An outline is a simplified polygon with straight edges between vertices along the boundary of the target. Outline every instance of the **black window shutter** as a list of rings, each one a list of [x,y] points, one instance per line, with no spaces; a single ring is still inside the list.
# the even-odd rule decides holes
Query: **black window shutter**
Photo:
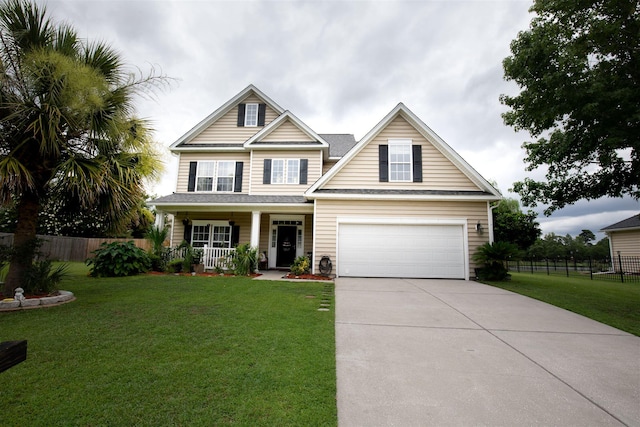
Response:
[[[264,159],[263,181],[263,184],[270,184],[271,172],[271,159]]]
[[[236,162],[235,167],[235,175],[234,188],[234,192],[241,192],[242,190],[242,186],[243,166],[243,162]]]
[[[421,145],[412,145],[413,163],[413,182],[423,182],[422,173],[422,156]]]
[[[264,126],[265,124],[266,104],[262,103],[258,105],[258,126]]]
[[[246,104],[242,103],[238,105],[238,111],[237,126],[240,127],[244,127],[245,115]]]
[[[187,192],[191,192],[195,191],[196,183],[196,178],[197,162],[190,162],[189,167],[188,187]]]
[[[192,227],[193,227],[191,223],[184,225],[184,232],[183,236],[185,241],[190,244],[191,243],[192,231]]]
[[[299,184],[307,184],[308,166],[308,159],[300,159],[299,181]]]
[[[388,174],[389,170],[388,165],[388,145],[379,145],[379,182],[388,182]]]
[[[240,227],[241,226],[235,225],[232,226],[231,239],[231,247],[235,248],[239,245]]]

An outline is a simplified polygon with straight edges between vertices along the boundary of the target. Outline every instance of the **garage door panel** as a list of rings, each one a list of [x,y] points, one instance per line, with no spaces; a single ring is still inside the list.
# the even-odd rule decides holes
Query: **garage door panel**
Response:
[[[458,225],[341,224],[339,229],[338,244],[339,253],[338,274],[342,276],[377,277],[465,278],[465,268],[463,227]]]

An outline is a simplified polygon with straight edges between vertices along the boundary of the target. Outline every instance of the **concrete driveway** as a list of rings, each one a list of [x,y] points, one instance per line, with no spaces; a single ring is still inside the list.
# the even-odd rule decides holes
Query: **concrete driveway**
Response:
[[[495,426],[546,425],[551,426],[640,425],[640,338],[578,315],[526,297],[474,282],[443,280],[338,278],[336,282],[336,323],[338,406],[339,426],[415,426],[486,425]]]

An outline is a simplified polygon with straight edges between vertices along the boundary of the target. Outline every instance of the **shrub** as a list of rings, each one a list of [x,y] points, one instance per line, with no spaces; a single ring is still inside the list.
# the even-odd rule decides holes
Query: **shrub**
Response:
[[[166,271],[174,273],[179,273],[182,271],[183,263],[184,259],[178,258],[180,259],[175,259],[171,261],[166,264]]]
[[[166,267],[166,260],[168,251],[164,244],[169,235],[169,228],[165,227],[163,228],[155,227],[151,227],[145,237],[150,242],[152,247],[150,251],[151,269],[154,271],[165,271]]]
[[[58,291],[58,285],[63,278],[67,276],[67,270],[68,266],[64,263],[54,268],[51,260],[41,260],[33,263],[23,276],[20,284],[26,294],[50,294]]]
[[[310,271],[310,261],[308,257],[304,256],[301,256],[296,258],[291,266],[291,273],[297,276],[305,274]]]
[[[477,275],[479,280],[507,280],[510,276],[504,263],[509,259],[515,258],[519,255],[519,251],[516,245],[505,242],[495,242],[491,244],[487,243],[479,247],[473,257],[473,261],[484,266],[478,269]]]
[[[248,275],[257,269],[257,248],[252,248],[248,243],[237,246],[236,250],[229,255],[227,263],[228,267],[233,271],[235,275],[242,276]]]
[[[135,246],[132,240],[128,242],[123,242],[103,243],[100,248],[94,251],[95,257],[91,258],[86,261],[87,265],[92,265],[90,275],[96,277],[117,277],[134,275],[150,270],[151,262],[149,256],[145,251]]]

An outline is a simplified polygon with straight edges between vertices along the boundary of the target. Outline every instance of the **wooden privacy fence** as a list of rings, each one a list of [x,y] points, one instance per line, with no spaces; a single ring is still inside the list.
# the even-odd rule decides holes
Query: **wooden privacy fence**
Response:
[[[92,252],[100,247],[101,243],[122,242],[133,241],[136,246],[146,251],[151,250],[151,243],[145,239],[119,239],[97,238],[88,238],[57,236],[50,236],[38,235],[37,237],[43,241],[39,251],[48,259],[60,261],[83,261],[94,256]],[[9,233],[0,233],[0,245],[13,245],[13,234]]]

